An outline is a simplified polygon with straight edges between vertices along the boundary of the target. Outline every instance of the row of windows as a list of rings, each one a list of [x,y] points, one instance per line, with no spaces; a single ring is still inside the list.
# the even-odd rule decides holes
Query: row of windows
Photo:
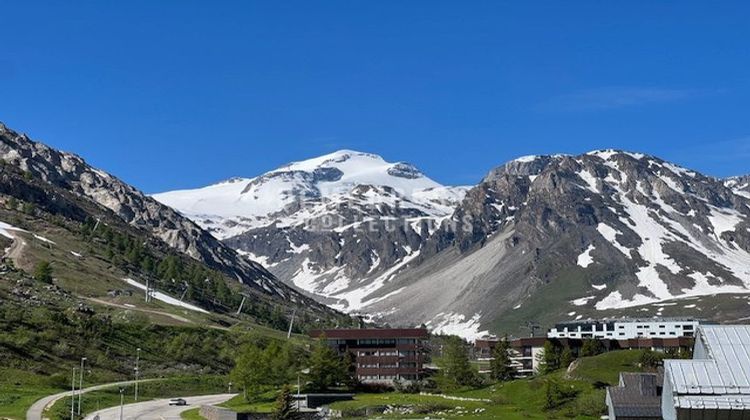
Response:
[[[362,363],[358,364],[358,368],[383,369],[395,369],[400,367],[403,368],[416,368],[417,366],[416,362],[403,362],[405,363],[394,364],[390,364],[368,363]]]
[[[360,375],[357,377],[361,380],[391,380],[400,379],[409,380],[413,380],[417,379],[417,376],[413,374],[404,374],[402,375]]]
[[[396,356],[401,357],[412,357],[417,355],[417,351],[401,351],[401,352],[393,350],[361,350],[357,352],[357,356],[369,356],[388,357],[392,357]]]
[[[416,344],[417,340],[412,338],[400,338],[398,339],[358,339],[357,342],[358,345],[384,345],[407,344]]]

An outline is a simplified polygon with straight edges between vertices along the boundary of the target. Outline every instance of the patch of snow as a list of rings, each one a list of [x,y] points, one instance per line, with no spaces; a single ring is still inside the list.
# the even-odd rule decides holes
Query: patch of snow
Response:
[[[70,251],[71,254],[76,257],[81,258],[82,256],[82,254],[72,251]]]
[[[599,193],[599,190],[597,186],[597,179],[588,169],[584,169],[580,171],[579,170],[578,175],[586,184],[585,188],[595,193]]]
[[[630,258],[630,249],[621,245],[616,239],[617,235],[621,235],[622,233],[615,229],[604,223],[599,223],[597,226],[597,231],[609,242],[616,248],[626,256]]]
[[[33,234],[33,237],[43,242],[55,245],[56,243],[46,238],[36,234]]]
[[[603,290],[607,288],[607,285],[605,284],[598,285],[596,284],[592,284],[592,287],[597,290]]]
[[[440,313],[431,320],[426,323],[426,326],[431,329],[434,333],[440,334],[455,335],[467,340],[472,341],[488,334],[487,330],[480,331],[481,325],[479,321],[482,315],[478,313],[467,319],[466,315],[455,313]]]
[[[595,248],[594,244],[590,244],[584,252],[580,254],[577,258],[577,265],[582,266],[580,267],[586,268],[594,262],[591,253]]]
[[[710,214],[708,218],[714,230],[714,234],[719,238],[723,232],[730,232],[735,230],[737,225],[742,222],[743,219],[741,213],[731,209],[719,209],[712,206]]]
[[[571,301],[572,304],[576,306],[583,306],[587,304],[590,301],[596,298],[596,296],[586,296],[588,297],[584,297],[576,299]]]
[[[523,156],[513,159],[513,161],[518,162],[525,163],[532,162],[538,158],[540,156],[536,155],[525,155],[527,156]]]
[[[208,314],[209,312],[197,306],[183,302],[179,300],[161,292],[155,291],[153,293],[153,297],[158,300],[173,306],[181,307],[187,309],[194,311],[203,313]],[[124,281],[130,285],[145,291],[147,286],[141,283],[129,278],[125,278]]]
[[[12,232],[27,232],[24,230],[16,227],[4,222],[0,221],[0,235],[1,235],[9,239],[15,239],[14,234],[13,236]]]

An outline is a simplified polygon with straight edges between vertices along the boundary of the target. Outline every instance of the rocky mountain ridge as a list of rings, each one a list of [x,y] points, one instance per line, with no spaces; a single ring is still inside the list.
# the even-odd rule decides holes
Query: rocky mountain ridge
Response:
[[[333,312],[316,303],[277,279],[261,265],[240,255],[234,250],[221,242],[187,218],[106,172],[93,168],[77,155],[59,151],[35,141],[0,124],[0,159],[4,164],[17,168],[26,175],[27,181],[15,182],[11,176],[3,182],[3,193],[21,199],[34,197],[51,209],[56,205],[67,206],[70,210],[65,215],[81,221],[87,217],[106,219],[111,217],[104,208],[132,227],[147,233],[173,249],[253,289],[266,299],[288,306],[297,304],[316,308],[320,312]]]
[[[475,187],[461,190],[462,196],[444,201],[448,208],[426,210],[414,189],[404,195],[384,182],[341,186],[345,201],[336,201],[311,189],[298,188],[285,212],[269,215],[270,223],[224,239],[227,244],[263,262],[279,277],[333,307],[363,314],[394,324],[414,325],[425,322],[435,330],[472,336],[509,327],[500,320],[537,320],[542,323],[560,319],[611,316],[615,314],[663,314],[666,306],[679,306],[673,301],[732,294],[745,297],[750,286],[750,198],[748,178],[715,179],[649,155],[613,150],[600,150],[580,155],[525,156],[506,163],[493,170]],[[343,153],[287,167],[302,169],[321,186],[343,178],[334,165],[348,159]],[[697,304],[680,313],[699,314],[704,308]],[[555,289],[556,300],[547,303],[541,296]],[[328,226],[324,221],[332,217],[343,222]],[[291,176],[288,171],[271,172],[272,176]],[[418,178],[419,170],[407,170]]]

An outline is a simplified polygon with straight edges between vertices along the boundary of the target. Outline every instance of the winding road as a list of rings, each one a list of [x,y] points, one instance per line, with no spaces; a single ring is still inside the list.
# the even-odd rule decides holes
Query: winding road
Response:
[[[169,399],[161,399],[137,403],[128,404],[123,406],[123,420],[181,420],[181,412],[205,405],[212,405],[224,402],[235,396],[237,394],[219,394],[217,395],[196,396],[188,397],[180,397],[186,400],[188,405],[184,406],[168,406]],[[85,417],[85,420],[120,420],[120,406],[106,409],[100,410]]]
[[[73,394],[73,390],[61,393],[52,395],[43,398],[37,401],[31,406],[27,412],[26,419],[29,420],[42,420],[43,413],[46,408],[53,405],[54,403],[63,398],[69,397]],[[136,381],[121,381],[123,382],[118,382],[99,385],[86,388],[83,389],[83,393],[109,388],[121,386],[125,386],[133,384]],[[153,379],[141,379],[140,383],[151,381]]]

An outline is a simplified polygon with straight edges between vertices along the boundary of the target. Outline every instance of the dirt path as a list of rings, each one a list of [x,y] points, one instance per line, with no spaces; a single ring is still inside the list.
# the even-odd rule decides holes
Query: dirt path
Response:
[[[188,324],[194,324],[194,322],[188,319],[178,315],[166,312],[159,311],[155,310],[144,309],[132,306],[125,305],[107,301],[102,299],[90,297],[84,297],[85,299],[107,306],[147,313],[165,316],[180,322]]]
[[[107,301],[102,299],[91,297],[81,297],[83,298],[96,303],[107,306],[140,312],[165,316],[182,323],[196,325],[197,323],[189,319],[172,313],[155,310],[145,309]],[[229,328],[213,325],[204,325],[205,327],[227,331]]]

